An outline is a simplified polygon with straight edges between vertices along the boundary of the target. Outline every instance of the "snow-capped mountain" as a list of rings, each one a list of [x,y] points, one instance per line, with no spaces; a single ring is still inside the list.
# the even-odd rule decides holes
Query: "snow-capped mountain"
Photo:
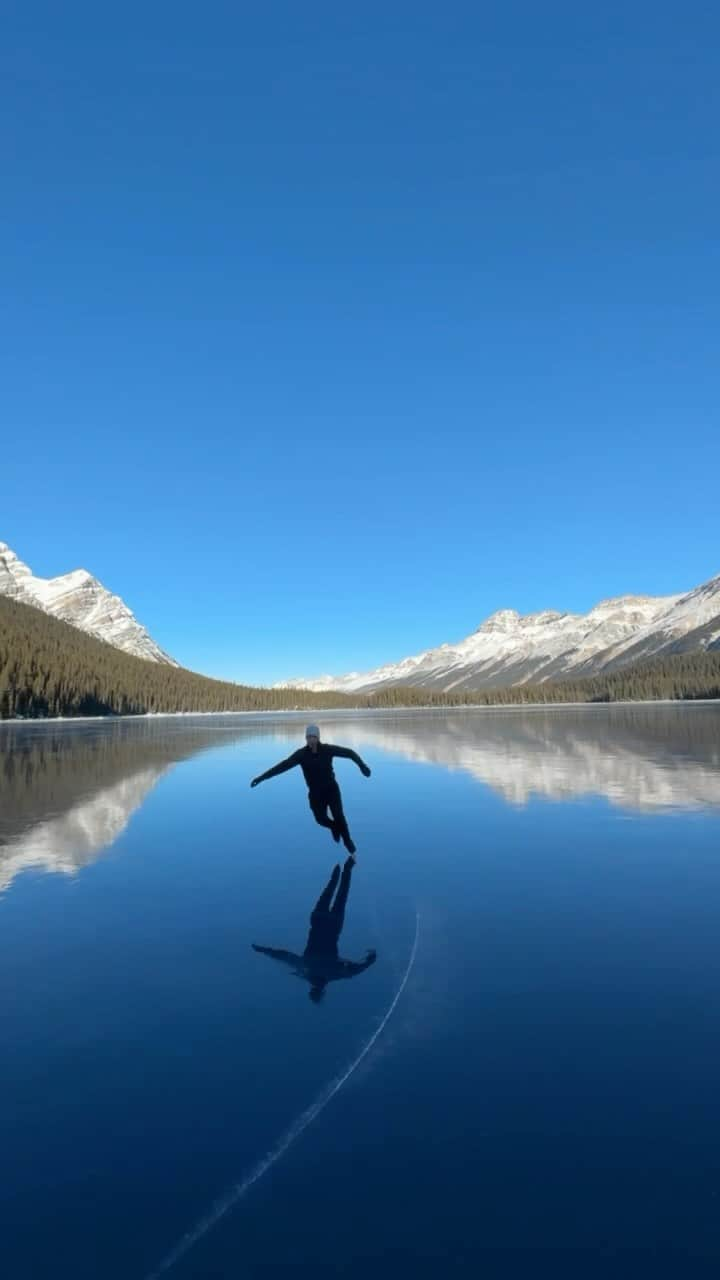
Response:
[[[174,666],[179,665],[157,645],[119,596],[114,595],[86,570],[78,569],[51,579],[36,578],[32,572],[5,543],[0,542],[0,593],[40,609],[134,656]]]
[[[585,614],[562,613],[550,610],[523,616],[510,608],[493,613],[473,634],[458,643],[443,645],[366,672],[298,678],[283,683],[287,687],[346,692],[370,692],[384,686],[406,684],[443,692],[488,688],[574,676],[587,676],[611,670],[645,658],[695,649],[720,648],[720,575],[685,594],[662,597],[624,596],[602,601]]]

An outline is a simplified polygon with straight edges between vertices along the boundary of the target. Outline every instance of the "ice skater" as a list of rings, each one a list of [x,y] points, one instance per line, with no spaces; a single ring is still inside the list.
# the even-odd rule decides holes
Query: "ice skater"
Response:
[[[319,727],[311,724],[305,729],[306,745],[264,773],[252,779],[251,787],[300,765],[308,788],[309,805],[317,823],[330,830],[336,843],[342,840],[348,852],[353,856],[356,851],[356,847],[351,837],[343,809],[341,793],[333,769],[333,758],[348,758],[356,763],[365,777],[371,777],[371,770],[359,756],[351,749],[321,742]]]
[[[310,929],[304,953],[299,955],[286,950],[252,944],[254,950],[289,965],[295,974],[310,983],[309,997],[315,1002],[321,1001],[328,984],[335,980],[357,976],[376,961],[376,950],[367,950],[365,961],[357,962],[340,959],[338,952],[338,942],[344,924],[345,910],[350,887],[354,859],[350,856],[346,861],[341,875],[340,866],[336,865],[327,885],[321,894],[311,914]],[[332,899],[339,882],[339,887],[333,904]]]

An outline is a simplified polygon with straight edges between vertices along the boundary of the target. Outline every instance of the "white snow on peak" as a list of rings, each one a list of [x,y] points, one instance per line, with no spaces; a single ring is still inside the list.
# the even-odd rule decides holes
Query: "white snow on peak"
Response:
[[[627,651],[643,644],[647,656],[660,652],[664,645],[720,615],[720,575],[688,593],[668,596],[626,595],[604,599],[584,614],[545,610],[524,616],[507,607],[494,613],[468,637],[454,644],[445,644],[373,670],[334,677],[323,676],[286,681],[276,687],[303,687],[316,690],[330,689],[349,693],[373,690],[384,685],[406,682],[429,688],[448,691],[459,686],[467,689],[556,678],[575,673],[586,675],[602,669]]]
[[[506,632],[510,632],[515,629],[521,620],[519,613],[513,609],[502,609],[493,613],[486,621],[482,623],[478,629],[478,633]]]
[[[553,610],[546,610],[540,612],[523,616],[520,620],[520,624],[525,627],[530,626],[541,626],[553,623],[565,616],[569,616]]]
[[[126,652],[145,659],[176,666],[176,661],[160,649],[121,598],[111,593],[87,569],[81,568],[50,579],[35,577],[29,567],[23,563],[6,543],[0,542],[0,593],[40,609]]]

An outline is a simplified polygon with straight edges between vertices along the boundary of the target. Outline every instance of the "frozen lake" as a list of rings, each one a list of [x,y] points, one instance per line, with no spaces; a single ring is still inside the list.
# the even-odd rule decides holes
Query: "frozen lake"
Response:
[[[3,1272],[8,1280],[146,1280],[150,1277],[275,1277],[529,1276],[540,1261],[582,1276],[590,1259],[633,1268],[675,1256],[679,1275],[691,1261],[720,1260],[720,949],[720,705],[320,714],[323,739],[354,748],[373,769],[367,781],[349,760],[335,763],[358,856],[341,885],[347,897],[338,955],[361,963],[372,948],[377,961],[328,984],[319,1000],[291,964],[254,950],[252,944],[303,955],[312,910],[345,852],[312,819],[299,769],[250,790],[248,781],[302,744],[305,720],[298,715],[0,724],[0,1206]]]

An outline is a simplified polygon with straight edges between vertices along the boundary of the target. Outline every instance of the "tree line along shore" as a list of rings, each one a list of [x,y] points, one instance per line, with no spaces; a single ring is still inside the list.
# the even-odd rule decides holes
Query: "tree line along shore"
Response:
[[[173,713],[331,709],[488,706],[664,700],[720,699],[720,650],[690,652],[638,662],[608,674],[480,690],[442,693],[407,685],[398,685],[363,694],[254,687],[208,678],[186,670],[133,657],[31,606],[0,596],[0,719]]]

